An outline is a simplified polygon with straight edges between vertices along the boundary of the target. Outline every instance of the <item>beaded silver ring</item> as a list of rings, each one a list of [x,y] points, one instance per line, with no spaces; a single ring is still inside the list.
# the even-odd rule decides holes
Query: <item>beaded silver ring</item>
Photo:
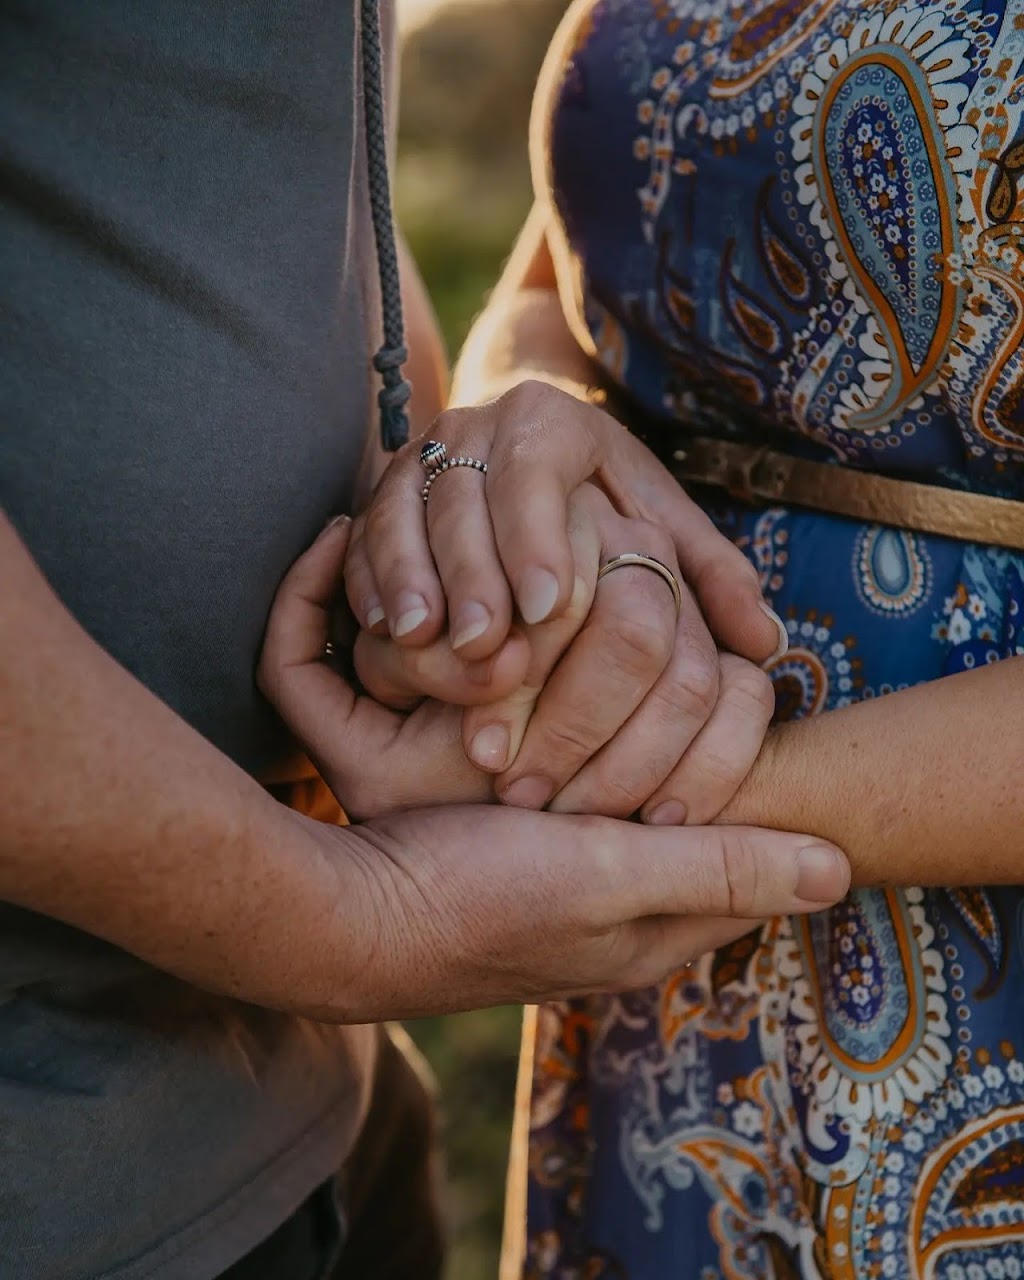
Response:
[[[481,460],[472,458],[459,456],[444,461],[428,474],[421,490],[422,498],[425,504],[428,499],[431,487],[438,477],[449,470],[460,467],[468,467],[476,470],[482,474],[486,474],[488,469],[487,463]]]
[[[447,455],[446,447],[443,442],[429,440],[424,443],[420,451],[420,462],[429,473],[444,463]]]

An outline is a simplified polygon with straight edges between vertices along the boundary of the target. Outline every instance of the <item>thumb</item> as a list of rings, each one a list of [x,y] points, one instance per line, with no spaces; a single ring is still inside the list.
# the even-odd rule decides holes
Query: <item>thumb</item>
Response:
[[[326,660],[330,616],[340,590],[343,564],[351,533],[351,521],[345,515],[331,522],[283,578],[272,605],[257,673],[257,685],[307,753],[318,763],[322,762],[331,773],[343,779],[365,767],[367,754],[387,748],[401,728],[401,717],[357,693]]]

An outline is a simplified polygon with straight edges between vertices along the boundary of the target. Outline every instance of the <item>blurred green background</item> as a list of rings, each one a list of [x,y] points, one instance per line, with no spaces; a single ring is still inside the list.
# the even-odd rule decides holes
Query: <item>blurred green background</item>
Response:
[[[433,12],[428,20],[407,30],[403,46],[399,160],[396,177],[397,217],[418,261],[437,308],[450,351],[454,357],[499,270],[531,202],[526,132],[533,87],[545,49],[568,0],[458,0]],[[521,1012],[517,1009],[499,1009],[410,1024],[408,1029],[428,1059],[440,1083],[448,1174],[447,1212],[453,1241],[448,1280],[493,1280],[497,1271],[505,1171]],[[405,21],[416,20],[426,0],[406,0]]]

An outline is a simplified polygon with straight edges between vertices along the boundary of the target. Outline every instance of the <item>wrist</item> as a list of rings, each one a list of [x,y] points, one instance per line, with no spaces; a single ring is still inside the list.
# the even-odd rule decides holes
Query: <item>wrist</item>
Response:
[[[597,384],[594,364],[567,330],[559,296],[554,289],[534,288],[499,295],[482,314],[473,329],[457,365],[453,379],[452,404],[472,405],[496,398],[519,383],[530,379],[547,382],[581,399],[591,399]]]
[[[772,827],[783,830],[786,826],[777,803],[779,790],[771,781],[777,774],[781,742],[787,726],[777,725],[768,729],[759,752],[748,774],[731,799],[713,821],[717,825]]]
[[[325,1022],[351,1025],[391,1017],[382,995],[387,986],[388,905],[375,852],[360,826],[344,826],[318,820],[280,805],[281,824],[271,832],[264,831],[288,850],[287,861],[302,870],[301,875],[286,873],[287,885],[281,885],[287,908],[279,916],[286,925],[277,944],[271,941],[272,963],[260,966],[263,988],[253,1001]],[[280,931],[271,924],[267,931],[273,939]]]

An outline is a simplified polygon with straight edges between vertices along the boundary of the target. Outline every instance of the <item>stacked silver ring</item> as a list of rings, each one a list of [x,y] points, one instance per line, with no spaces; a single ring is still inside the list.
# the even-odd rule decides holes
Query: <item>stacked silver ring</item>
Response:
[[[468,467],[476,470],[482,474],[487,474],[487,463],[481,460],[463,456],[448,458],[445,444],[435,441],[427,441],[420,450],[420,461],[428,473],[421,490],[422,500],[426,503],[432,486],[438,477],[449,470],[461,467]]]

